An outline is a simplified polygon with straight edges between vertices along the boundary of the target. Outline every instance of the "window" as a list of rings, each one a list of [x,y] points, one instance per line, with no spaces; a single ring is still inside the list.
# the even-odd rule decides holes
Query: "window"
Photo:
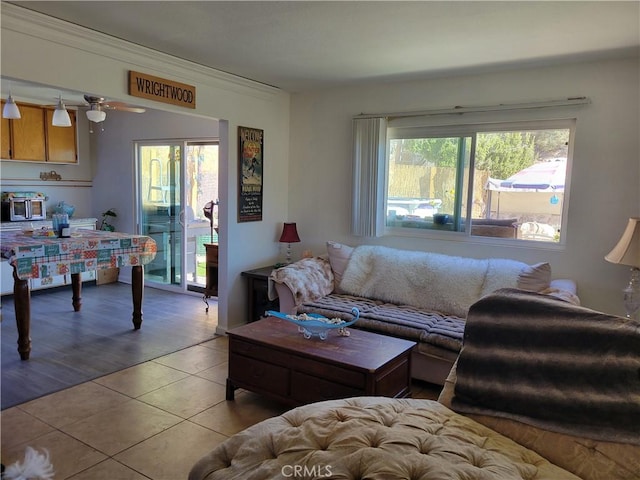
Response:
[[[565,187],[574,126],[573,120],[508,124],[457,125],[448,127],[388,127],[387,133],[386,198],[385,224],[388,229],[415,229],[431,231],[460,232],[473,236],[490,237],[557,243],[561,241],[563,228],[566,223],[564,208]]]

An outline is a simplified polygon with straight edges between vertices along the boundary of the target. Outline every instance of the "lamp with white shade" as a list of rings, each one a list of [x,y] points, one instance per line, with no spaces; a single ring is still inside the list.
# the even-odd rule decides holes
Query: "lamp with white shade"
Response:
[[[59,95],[58,103],[54,112],[52,120],[52,125],[59,127],[71,127],[72,125],[70,117],[62,100]]]
[[[604,258],[611,263],[626,265],[631,267],[631,274],[629,283],[623,291],[624,295],[624,304],[626,312],[626,316],[630,318],[635,315],[640,308],[640,218],[636,217],[629,219],[627,226],[616,246]]]
[[[101,105],[91,104],[90,109],[86,111],[86,115],[89,121],[96,123],[103,122],[106,118],[106,112],[99,106]]]

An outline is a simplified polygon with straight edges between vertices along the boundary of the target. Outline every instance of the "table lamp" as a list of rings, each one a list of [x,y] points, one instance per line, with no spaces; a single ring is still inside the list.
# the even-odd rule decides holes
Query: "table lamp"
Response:
[[[279,242],[283,243],[287,243],[286,265],[291,263],[291,243],[295,243],[300,242],[296,227],[296,223],[284,223],[283,230]]]
[[[631,267],[631,274],[629,283],[623,291],[624,295],[624,304],[627,318],[634,316],[640,307],[640,218],[629,218],[627,226],[616,246],[605,256],[605,260],[617,264],[627,265]]]

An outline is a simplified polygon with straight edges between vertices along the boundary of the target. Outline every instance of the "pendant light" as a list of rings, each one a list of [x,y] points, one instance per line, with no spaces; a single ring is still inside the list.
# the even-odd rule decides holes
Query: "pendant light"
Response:
[[[19,109],[17,105],[13,99],[11,94],[9,94],[8,98],[3,108],[2,117],[8,119],[20,119],[21,115]]]
[[[70,117],[62,100],[60,95],[59,100],[53,115],[52,121],[52,125],[59,127],[71,127],[71,121]]]

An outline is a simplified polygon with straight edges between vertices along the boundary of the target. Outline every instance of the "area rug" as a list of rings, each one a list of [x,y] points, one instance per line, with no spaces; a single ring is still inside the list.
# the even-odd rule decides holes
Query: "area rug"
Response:
[[[22,362],[17,351],[17,330],[12,296],[3,296],[1,304],[1,410],[40,397],[206,341],[214,338],[217,324],[217,309],[215,303],[210,301],[211,307],[207,313],[205,304],[199,296],[175,293],[145,287],[143,303],[143,322],[141,330],[134,330],[131,320],[132,306],[131,285],[120,283],[111,284],[83,286],[81,312],[74,312],[71,303],[71,289],[66,287],[33,293],[31,300],[31,329],[32,349],[30,359]]]

